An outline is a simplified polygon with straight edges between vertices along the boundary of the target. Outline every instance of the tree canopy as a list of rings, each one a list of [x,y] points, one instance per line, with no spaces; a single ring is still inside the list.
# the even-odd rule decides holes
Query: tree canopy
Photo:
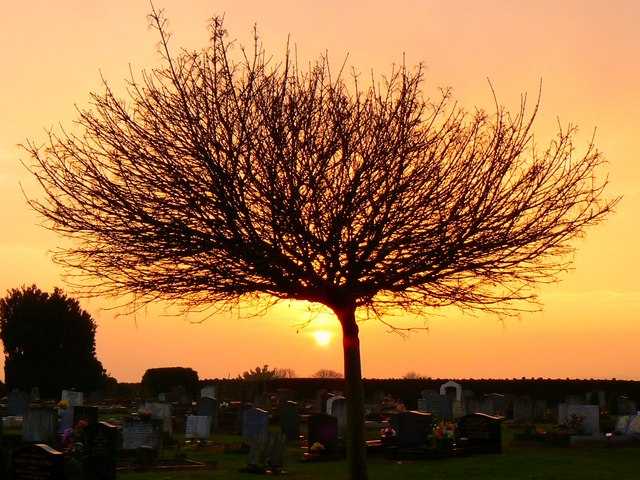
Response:
[[[535,285],[552,281],[570,265],[571,242],[605,217],[617,201],[603,199],[606,180],[598,181],[595,173],[604,160],[592,143],[579,155],[573,146],[574,127],[562,128],[546,147],[536,146],[531,135],[536,106],[529,114],[525,101],[514,115],[499,107],[469,113],[452,105],[448,90],[436,101],[422,97],[423,68],[396,67],[380,81],[365,87],[359,77],[332,71],[326,56],[302,70],[288,54],[280,64],[272,60],[258,45],[235,58],[221,19],[211,20],[211,44],[204,50],[171,55],[163,16],[155,11],[151,18],[160,35],[164,64],[129,81],[127,101],[120,99],[107,84],[103,93],[92,94],[92,109],[79,111],[78,132],[52,131],[45,149],[32,142],[26,146],[35,160],[32,170],[44,189],[45,198],[32,200],[33,207],[47,219],[47,226],[75,240],[55,256],[93,294],[135,294],[137,301],[170,300],[189,310],[234,305],[241,301],[304,300],[333,309],[342,325],[349,424],[348,448],[352,478],[365,478],[363,400],[356,310],[382,318],[388,307],[423,313],[426,308],[447,306],[507,313],[522,309],[521,301],[535,301]]]
[[[0,300],[0,338],[4,344],[5,366],[5,381],[9,389],[17,388],[27,392],[33,387],[38,387],[41,395],[50,398],[55,398],[60,395],[61,390],[74,388],[79,391],[89,391],[101,388],[106,377],[102,364],[96,357],[95,342],[96,325],[89,313],[81,309],[78,301],[66,296],[61,289],[55,288],[52,294],[44,292],[33,286],[9,290],[7,295]]]

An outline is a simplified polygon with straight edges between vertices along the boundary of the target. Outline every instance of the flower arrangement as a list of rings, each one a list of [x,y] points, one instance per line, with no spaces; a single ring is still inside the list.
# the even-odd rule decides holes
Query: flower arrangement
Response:
[[[81,440],[84,429],[88,424],[88,422],[84,420],[80,420],[73,428],[69,428],[65,429],[62,435],[62,444],[68,449],[72,449],[75,443],[79,442]]]
[[[61,400],[58,404],[58,408],[62,410],[66,410],[69,406],[69,402],[66,400]]]
[[[558,425],[558,430],[562,432],[567,432],[576,433],[580,431],[582,424],[586,418],[586,414],[578,414],[574,413],[569,416],[565,421]]]
[[[397,433],[392,427],[388,426],[389,427],[382,428],[381,431],[381,436],[384,438],[391,438],[396,437]]]
[[[325,449],[324,445],[323,444],[319,442],[315,442],[311,447],[310,449],[311,453],[317,454],[324,453]]]
[[[455,434],[456,424],[452,422],[445,421],[441,421],[434,426],[433,433],[436,440],[441,439],[455,439]]]

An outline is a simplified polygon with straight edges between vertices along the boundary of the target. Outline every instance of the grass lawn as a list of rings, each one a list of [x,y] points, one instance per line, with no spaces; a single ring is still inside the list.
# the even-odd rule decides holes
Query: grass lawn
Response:
[[[640,448],[575,447],[571,448],[537,447],[512,447],[506,446],[502,454],[482,455],[435,461],[406,461],[398,462],[380,457],[372,457],[369,462],[369,479],[374,480],[408,479],[451,480],[459,479],[488,480],[514,479],[545,480],[635,480],[640,478]],[[248,455],[224,453],[222,444],[230,441],[229,436],[212,436],[213,446],[205,448],[183,448],[179,450],[166,449],[164,458],[171,458],[177,453],[184,453],[189,460],[216,462],[214,466],[196,470],[139,472],[118,473],[118,480],[229,479],[249,479],[256,476],[238,471],[247,465]],[[294,444],[287,451],[284,469],[287,473],[285,477],[303,480],[346,479],[346,460],[306,463],[299,463],[303,450]]]

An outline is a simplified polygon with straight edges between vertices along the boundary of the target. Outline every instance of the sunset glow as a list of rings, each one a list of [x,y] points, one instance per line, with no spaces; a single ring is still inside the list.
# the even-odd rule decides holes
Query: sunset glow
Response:
[[[624,196],[615,213],[576,244],[573,269],[560,275],[560,282],[541,286],[537,292],[543,309],[501,319],[487,314],[427,310],[419,317],[391,311],[382,320],[400,328],[425,328],[405,336],[390,333],[388,325],[370,318],[360,322],[363,376],[369,378],[398,378],[411,371],[434,378],[611,378],[640,380],[640,351],[637,347],[640,330],[640,195],[640,153],[638,107],[640,103],[640,2],[498,0],[445,2],[429,0],[343,2],[154,0],[155,7],[166,10],[173,52],[203,48],[208,43],[207,19],[223,13],[228,34],[240,44],[251,48],[254,23],[267,52],[276,64],[284,59],[288,37],[300,69],[327,51],[336,74],[346,61],[344,75],[350,75],[352,65],[363,83],[373,76],[378,82],[396,65],[426,65],[424,94],[437,99],[441,88],[452,87],[452,99],[468,111],[495,109],[494,99],[516,112],[525,94],[532,109],[542,81],[540,108],[534,125],[535,139],[542,151],[560,128],[577,123],[576,154],[583,153],[592,137],[609,162],[601,175],[609,179],[606,197]],[[34,284],[48,292],[58,285],[73,297],[73,288],[64,284],[62,268],[52,263],[50,252],[67,242],[39,225],[41,219],[29,207],[24,196],[41,198],[41,189],[23,165],[31,160],[18,145],[28,139],[43,145],[49,128],[73,130],[78,108],[90,107],[90,92],[103,92],[102,77],[123,97],[132,73],[136,79],[163,60],[156,49],[158,33],[148,27],[149,3],[118,0],[103,2],[34,0],[27,2],[0,2],[0,69],[0,224],[0,296],[9,289]],[[172,306],[159,303],[136,311],[116,307],[125,299],[91,298],[78,300],[97,322],[97,357],[111,375],[121,382],[138,382],[147,368],[173,366],[192,367],[203,378],[228,378],[259,365],[293,369],[300,378],[321,369],[343,371],[340,325],[330,311],[317,312],[298,302],[281,302],[264,312],[260,308],[185,315]]]
[[[317,344],[321,346],[325,346],[329,344],[332,338],[332,333],[328,331],[324,330],[319,330],[313,333],[314,337]]]

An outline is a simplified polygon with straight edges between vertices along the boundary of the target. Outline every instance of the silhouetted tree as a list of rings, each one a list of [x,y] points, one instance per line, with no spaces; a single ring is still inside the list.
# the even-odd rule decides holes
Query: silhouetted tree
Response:
[[[127,102],[121,100],[106,84],[104,93],[92,95],[93,108],[79,113],[79,134],[51,132],[46,149],[30,142],[26,147],[36,159],[32,169],[47,195],[45,200],[33,200],[33,207],[50,221],[49,227],[76,240],[57,254],[56,260],[84,278],[91,294],[134,294],[138,304],[163,299],[182,304],[187,311],[213,306],[225,308],[243,301],[267,304],[279,300],[302,300],[329,307],[339,319],[343,333],[345,384],[349,420],[347,448],[351,478],[367,478],[364,450],[364,402],[356,312],[381,318],[387,308],[422,313],[426,308],[449,306],[510,314],[520,309],[520,301],[536,302],[532,286],[553,280],[570,265],[571,241],[602,219],[616,202],[602,199],[605,183],[595,181],[595,171],[603,160],[592,144],[579,156],[572,145],[573,128],[562,129],[546,149],[537,149],[531,138],[533,116],[525,113],[525,103],[514,116],[497,106],[493,115],[481,110],[471,114],[450,106],[448,91],[436,102],[421,97],[422,69],[395,68],[383,81],[364,88],[356,75],[350,83],[342,72],[334,73],[323,56],[307,70],[300,70],[289,56],[275,64],[258,45],[234,61],[221,19],[211,21],[211,44],[202,51],[170,55],[163,17],[155,11],[151,18],[160,35],[164,65],[129,81]]]
[[[322,378],[327,379],[344,378],[343,374],[334,370],[328,369],[321,369],[317,371],[312,375],[312,378]]]
[[[191,368],[181,367],[163,367],[147,369],[142,377],[141,384],[146,394],[149,395],[169,392],[175,387],[183,387],[185,391],[193,395],[199,394],[199,376],[197,372]]]
[[[33,286],[9,290],[7,295],[0,300],[0,338],[4,344],[5,366],[5,381],[9,389],[17,388],[27,391],[33,387],[39,387],[41,396],[48,398],[59,396],[62,389],[74,388],[79,391],[89,391],[101,388],[106,375],[101,362],[96,358],[95,343],[96,324],[89,313],[81,309],[77,300],[67,297],[60,288],[55,288],[53,293],[46,293]]]

